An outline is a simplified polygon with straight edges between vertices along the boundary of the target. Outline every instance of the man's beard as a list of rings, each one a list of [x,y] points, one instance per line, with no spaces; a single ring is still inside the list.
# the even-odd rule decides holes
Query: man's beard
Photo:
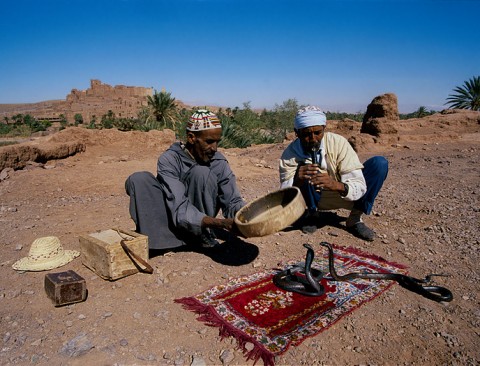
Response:
[[[305,154],[309,155],[313,153],[313,152],[317,152],[321,149],[320,148],[321,143],[319,142],[314,142],[316,143],[306,144],[308,145],[303,145],[303,149],[305,153]]]

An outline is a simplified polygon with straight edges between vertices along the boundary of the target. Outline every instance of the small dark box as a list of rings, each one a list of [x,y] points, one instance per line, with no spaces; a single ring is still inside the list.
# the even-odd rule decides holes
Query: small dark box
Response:
[[[75,272],[71,270],[58,273],[50,273],[45,276],[45,290],[47,295],[53,302],[55,306],[60,306],[84,301],[86,299],[87,295],[86,283],[84,279]]]

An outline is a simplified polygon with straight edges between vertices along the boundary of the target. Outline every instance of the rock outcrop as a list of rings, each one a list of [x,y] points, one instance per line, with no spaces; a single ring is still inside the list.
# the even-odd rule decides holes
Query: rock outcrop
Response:
[[[392,122],[399,120],[398,103],[396,94],[388,93],[375,97],[368,106],[365,114],[360,132],[372,135],[377,137],[381,134],[393,134],[398,133]]]
[[[77,141],[72,142],[52,144],[47,144],[44,146],[37,146],[26,144],[22,144],[11,146],[7,146],[0,148],[0,171],[6,168],[11,168],[15,170],[22,169],[30,162],[41,163],[45,163],[50,160],[61,159],[74,155],[80,152],[84,152],[86,147],[85,143]]]

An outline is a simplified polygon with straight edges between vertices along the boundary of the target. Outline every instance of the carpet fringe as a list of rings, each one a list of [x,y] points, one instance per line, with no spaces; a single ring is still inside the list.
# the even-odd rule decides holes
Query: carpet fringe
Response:
[[[201,303],[196,299],[192,297],[184,297],[186,298],[175,299],[174,302],[182,304],[182,307],[199,315],[196,319],[208,326],[219,328],[219,335],[223,341],[223,339],[229,337],[234,337],[237,342],[238,349],[242,351],[247,360],[253,360],[255,365],[258,361],[261,358],[265,366],[275,366],[275,356],[267,350],[253,338],[247,336],[242,332],[224,322],[221,317],[217,315],[215,309],[211,306],[205,305]],[[247,350],[246,345],[247,343],[251,343],[255,346],[251,351]]]

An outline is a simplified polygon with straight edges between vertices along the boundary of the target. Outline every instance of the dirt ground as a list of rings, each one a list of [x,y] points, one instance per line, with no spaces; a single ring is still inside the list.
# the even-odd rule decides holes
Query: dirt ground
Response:
[[[276,359],[276,365],[480,365],[479,247],[480,137],[480,113],[457,112],[396,123],[397,134],[378,137],[360,136],[357,140],[360,159],[381,154],[389,160],[390,172],[371,215],[364,220],[378,233],[374,242],[365,242],[344,231],[346,212],[341,210],[325,215],[323,226],[312,235],[296,230],[284,231],[264,237],[244,239],[233,245],[226,243],[216,253],[178,251],[152,257],[153,274],[137,274],[112,282],[103,280],[83,265],[80,257],[63,267],[43,272],[17,272],[10,267],[17,260],[28,255],[31,243],[38,237],[53,235],[59,237],[65,249],[79,249],[79,235],[116,227],[134,229],[128,213],[128,198],[124,190],[124,181],[133,172],[143,170],[155,172],[157,156],[175,140],[171,131],[142,133],[110,130],[93,131],[80,128],[69,128],[51,136],[41,137],[25,143],[42,148],[66,142],[82,141],[86,150],[64,159],[27,164],[24,169],[4,171],[0,185],[0,365],[253,365],[252,361],[247,362],[232,339],[220,340],[217,328],[208,327],[195,319],[195,314],[183,309],[174,299],[193,295],[238,276],[248,275],[265,268],[275,268],[280,261],[305,258],[304,242],[316,246],[321,241],[354,247],[407,266],[411,275],[421,277],[429,273],[448,273],[450,277],[436,279],[437,283],[452,290],[455,299],[449,303],[438,303],[424,298],[397,285],[347,316],[327,330],[291,349]],[[278,189],[277,160],[287,143],[223,150],[236,174],[241,192],[247,202]],[[85,278],[89,294],[85,302],[55,308],[44,292],[45,274],[72,269]],[[358,123],[330,123],[329,128],[347,137],[358,134]]]

